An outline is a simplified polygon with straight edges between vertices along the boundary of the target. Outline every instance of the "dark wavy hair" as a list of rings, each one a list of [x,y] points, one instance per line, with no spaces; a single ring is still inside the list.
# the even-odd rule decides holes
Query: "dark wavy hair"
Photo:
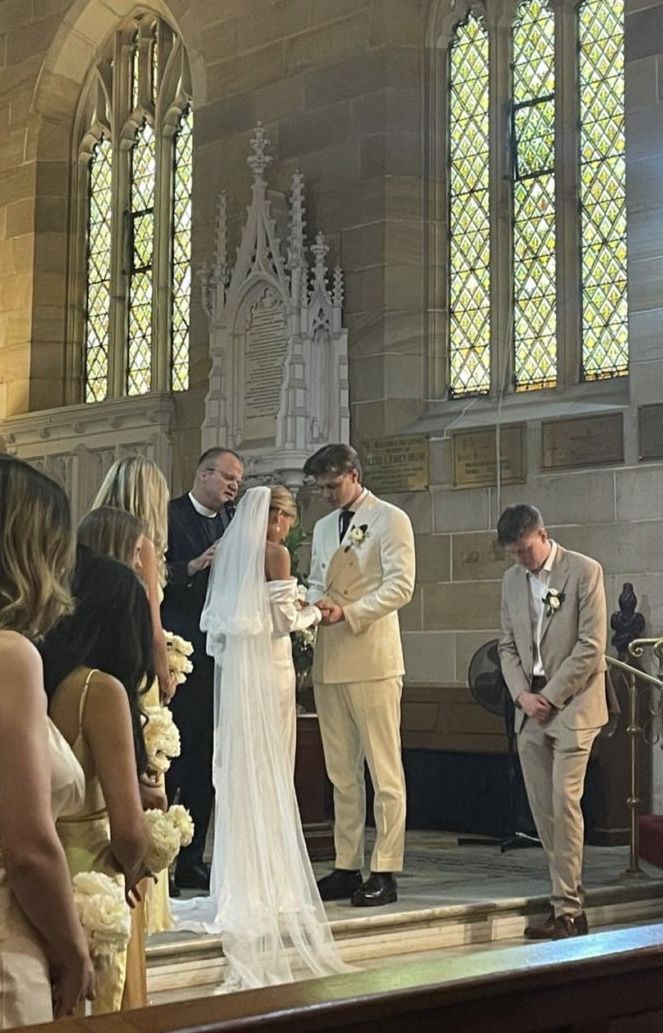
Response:
[[[139,698],[154,680],[153,640],[152,621],[145,589],[136,574],[124,564],[110,557],[95,555],[87,547],[79,545],[72,587],[75,600],[75,612],[60,621],[41,644],[46,692],[50,700],[61,682],[77,667],[82,666],[98,669],[118,679],[125,688],[130,707],[137,765],[139,774],[145,773],[147,763]]]

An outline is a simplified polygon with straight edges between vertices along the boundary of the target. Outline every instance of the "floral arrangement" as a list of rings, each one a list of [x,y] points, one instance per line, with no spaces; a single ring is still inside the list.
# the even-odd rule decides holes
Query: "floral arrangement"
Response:
[[[167,707],[156,705],[143,709],[147,720],[143,728],[144,739],[147,755],[148,767],[153,771],[163,775],[170,767],[172,758],[179,756],[181,751],[180,733],[173,719],[171,711]]]
[[[181,848],[189,845],[193,838],[194,824],[188,811],[182,805],[173,805],[165,812],[154,809],[146,810],[144,815],[148,831],[148,847],[144,863],[150,873],[155,874],[169,867],[177,856]]]
[[[351,528],[348,534],[348,544],[344,547],[344,551],[348,552],[353,546],[358,547],[363,543],[368,536],[368,524],[363,524]]]
[[[187,675],[193,671],[193,664],[188,658],[193,652],[193,645],[178,635],[168,631],[163,631],[166,641],[169,670],[177,685],[183,684],[186,680]]]
[[[554,588],[550,588],[542,600],[546,607],[545,614],[546,617],[551,617],[555,612],[561,608],[565,598],[565,593]]]
[[[127,947],[130,936],[130,909],[125,899],[123,887],[120,882],[105,874],[97,871],[77,873],[72,880],[75,904],[79,919],[86,934],[91,955],[93,960],[120,952]]]

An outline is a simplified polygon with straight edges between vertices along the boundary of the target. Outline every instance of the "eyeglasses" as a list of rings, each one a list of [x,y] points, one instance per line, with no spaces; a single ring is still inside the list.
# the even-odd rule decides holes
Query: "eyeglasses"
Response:
[[[226,483],[234,483],[238,485],[242,484],[242,478],[232,474],[228,474],[222,470],[215,467],[209,467],[206,472],[217,473]]]

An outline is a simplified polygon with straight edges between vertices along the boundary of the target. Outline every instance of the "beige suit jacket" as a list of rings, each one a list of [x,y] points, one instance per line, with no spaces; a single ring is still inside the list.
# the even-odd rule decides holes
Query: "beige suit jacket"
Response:
[[[570,728],[598,728],[608,721],[605,682],[605,658],[607,627],[606,605],[602,569],[594,559],[558,547],[548,586],[565,595],[559,609],[543,617],[540,648],[547,683],[542,693],[560,713],[561,720]],[[501,632],[499,651],[503,675],[514,701],[521,692],[530,688],[534,661],[527,571],[522,566],[514,565],[504,575],[502,587]],[[516,729],[520,729],[526,716],[519,708],[516,713]]]
[[[313,534],[308,598],[311,603],[326,597],[344,609],[345,620],[335,625],[318,628],[313,667],[314,683],[328,684],[370,681],[402,676],[404,667],[397,610],[411,600],[415,579],[414,539],[410,519],[402,510],[367,492],[357,509],[341,546],[339,532],[339,510],[335,510],[317,522]],[[352,538],[353,528],[364,528],[364,539],[357,544]]]

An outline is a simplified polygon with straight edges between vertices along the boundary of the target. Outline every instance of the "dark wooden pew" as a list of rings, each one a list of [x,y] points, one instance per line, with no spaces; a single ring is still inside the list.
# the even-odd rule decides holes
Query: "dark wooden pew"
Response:
[[[62,1021],[56,1026],[59,1033],[239,1033],[259,1030],[274,1033],[430,1033],[663,1033],[663,925],[648,925],[554,943],[510,946],[447,958],[403,960],[402,964],[251,992],[210,997],[95,1018]],[[32,1030],[46,1033],[48,1026],[33,1026]]]

